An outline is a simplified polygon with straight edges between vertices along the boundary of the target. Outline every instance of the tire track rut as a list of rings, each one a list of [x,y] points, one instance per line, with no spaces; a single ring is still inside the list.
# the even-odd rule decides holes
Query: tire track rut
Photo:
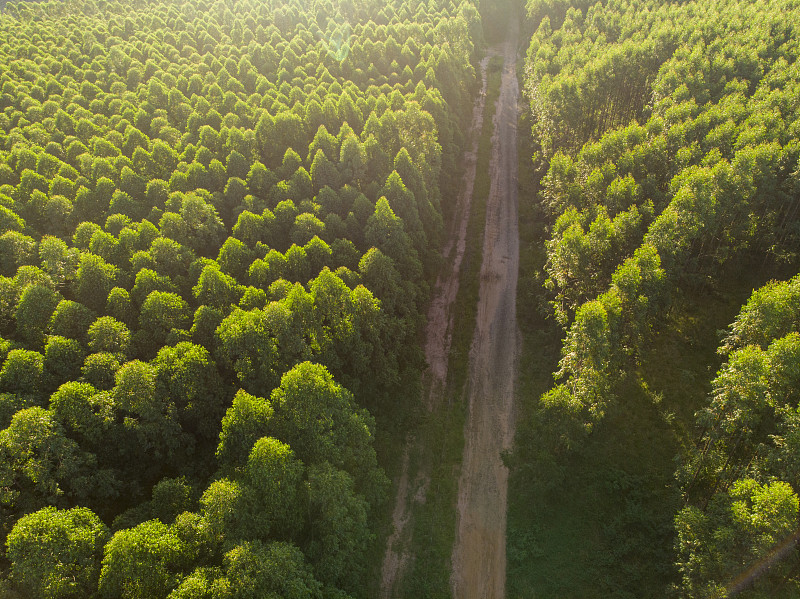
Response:
[[[447,379],[447,370],[453,330],[454,315],[452,308],[458,292],[461,265],[466,247],[466,238],[477,167],[478,148],[483,122],[488,80],[487,71],[490,54],[481,61],[482,87],[475,102],[469,136],[471,143],[463,158],[465,167],[463,179],[447,241],[442,253],[444,267],[437,280],[427,317],[425,351],[428,366],[425,376],[425,403],[429,411],[433,410],[443,393]],[[415,446],[415,441],[412,437],[407,443],[401,463],[401,470],[392,517],[394,530],[388,539],[381,572],[380,598],[387,599],[396,596],[397,589],[410,559],[409,550],[411,542],[411,509],[414,504],[424,503],[430,478],[424,464],[411,480],[409,469],[409,457]]]
[[[516,72],[516,40],[518,26],[515,22],[502,51],[504,61],[499,98],[495,115],[490,169],[491,185],[487,208],[477,321],[471,349],[467,397],[469,406],[465,430],[465,444],[458,493],[458,521],[452,559],[451,590],[456,599],[502,599],[505,594],[506,562],[506,516],[508,472],[501,459],[501,452],[511,446],[514,429],[514,385],[519,335],[516,320],[516,295],[519,261],[519,243],[517,213],[517,157],[516,134],[519,94]]]

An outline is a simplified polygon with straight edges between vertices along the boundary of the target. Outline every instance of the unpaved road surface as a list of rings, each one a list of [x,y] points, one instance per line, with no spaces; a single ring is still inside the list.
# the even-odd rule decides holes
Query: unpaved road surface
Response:
[[[519,245],[517,215],[517,158],[516,133],[519,91],[516,75],[516,31],[511,31],[503,50],[504,62],[492,142],[491,185],[487,208],[477,321],[471,350],[468,392],[469,409],[465,429],[465,443],[458,495],[458,521],[452,559],[451,589],[454,599],[502,599],[505,594],[506,559],[506,516],[508,472],[501,460],[501,452],[511,446],[513,434],[515,364],[519,339],[516,317],[516,294],[519,260]]]
[[[481,65],[482,88],[475,102],[471,126],[468,138],[472,143],[463,156],[464,171],[461,188],[447,242],[442,253],[444,267],[439,275],[427,317],[425,351],[427,365],[428,385],[427,402],[429,410],[435,406],[446,382],[454,319],[452,307],[458,293],[460,270],[466,247],[466,238],[476,174],[478,149],[482,129],[488,80],[487,69],[491,54],[482,60]]]
[[[486,56],[481,63],[482,88],[475,102],[469,137],[471,144],[464,154],[463,161],[465,168],[461,188],[447,241],[442,253],[444,267],[437,280],[427,318],[425,352],[428,367],[426,374],[426,404],[430,411],[436,406],[445,386],[454,318],[452,308],[458,292],[460,269],[466,246],[466,237],[476,173],[478,148],[482,128],[487,88],[487,68],[490,56]],[[410,511],[414,504],[424,503],[430,477],[424,469],[411,476],[409,472],[409,454],[415,444],[413,439],[408,442],[401,465],[401,472],[392,516],[394,531],[389,537],[382,565],[380,595],[382,599],[389,599],[397,595],[397,588],[410,558],[408,553],[411,540]]]

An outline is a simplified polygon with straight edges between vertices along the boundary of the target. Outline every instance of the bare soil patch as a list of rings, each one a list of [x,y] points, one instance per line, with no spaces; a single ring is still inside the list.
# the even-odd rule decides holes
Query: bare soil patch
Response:
[[[511,446],[514,429],[514,385],[517,354],[520,341],[516,318],[516,293],[519,263],[519,243],[517,213],[517,147],[516,136],[519,90],[516,75],[516,31],[512,31],[503,48],[504,63],[499,97],[495,116],[490,169],[491,185],[486,216],[477,321],[471,349],[467,397],[469,405],[465,431],[465,443],[458,495],[458,521],[452,559],[451,587],[454,598],[501,599],[505,594],[506,562],[506,516],[508,473],[500,454]]]
[[[470,145],[464,155],[463,162],[465,166],[461,188],[446,244],[442,251],[443,268],[437,280],[427,318],[425,352],[428,367],[425,375],[426,405],[430,411],[436,405],[444,390],[447,379],[447,367],[452,339],[454,316],[452,308],[458,293],[460,270],[466,247],[466,239],[477,166],[478,145],[482,128],[488,80],[487,67],[491,56],[486,56],[481,63],[482,87],[473,108],[473,116],[469,133]],[[410,485],[409,456],[415,445],[415,439],[409,439],[403,458],[392,517],[394,531],[388,539],[382,567],[380,596],[385,599],[395,596],[400,581],[410,558],[409,549],[411,542],[411,509],[413,505],[425,503],[430,480],[424,465],[413,475],[413,484]]]
[[[466,247],[466,239],[476,174],[479,141],[482,128],[488,80],[487,73],[487,66],[493,54],[489,53],[481,62],[482,87],[475,103],[469,137],[471,144],[463,156],[464,170],[462,184],[448,238],[442,253],[444,267],[439,275],[427,316],[425,352],[427,366],[427,404],[429,409],[433,408],[443,389],[447,378],[447,369],[452,339],[454,316],[452,308],[458,293],[460,270]]]

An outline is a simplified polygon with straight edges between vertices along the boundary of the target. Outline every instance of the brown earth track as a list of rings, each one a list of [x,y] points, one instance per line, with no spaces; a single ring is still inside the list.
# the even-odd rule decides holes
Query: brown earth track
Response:
[[[433,408],[441,394],[447,379],[447,370],[453,330],[454,316],[452,310],[459,288],[460,267],[466,250],[466,238],[476,174],[479,142],[482,128],[488,82],[487,71],[488,63],[493,54],[489,53],[481,62],[482,87],[475,103],[469,137],[472,146],[465,152],[463,157],[464,169],[461,191],[458,200],[447,243],[442,252],[444,268],[438,277],[427,318],[425,352],[427,367],[427,404],[429,409]]]
[[[465,443],[458,495],[458,521],[452,559],[451,590],[455,599],[503,599],[505,592],[506,564],[506,515],[508,472],[501,459],[501,452],[511,446],[514,426],[514,385],[519,336],[516,320],[516,293],[519,263],[519,244],[517,214],[517,152],[516,137],[519,91],[516,75],[516,47],[517,27],[516,22],[503,49],[504,63],[499,97],[495,114],[490,169],[491,185],[487,208],[477,320],[471,351],[467,394],[469,405],[465,431]]]
[[[447,241],[442,253],[443,268],[437,280],[427,318],[425,352],[427,362],[425,403],[429,411],[434,409],[446,385],[448,361],[452,339],[454,316],[452,308],[458,292],[460,270],[466,247],[466,237],[476,173],[479,140],[481,134],[487,89],[487,67],[491,55],[484,58],[481,63],[482,88],[475,102],[469,137],[471,143],[463,158],[464,172],[462,183]],[[395,596],[398,584],[408,563],[411,538],[410,524],[410,509],[413,503],[424,503],[430,478],[423,464],[415,475],[410,489],[409,455],[415,441],[410,439],[404,452],[392,518],[394,530],[388,539],[381,572],[380,597],[386,599]]]

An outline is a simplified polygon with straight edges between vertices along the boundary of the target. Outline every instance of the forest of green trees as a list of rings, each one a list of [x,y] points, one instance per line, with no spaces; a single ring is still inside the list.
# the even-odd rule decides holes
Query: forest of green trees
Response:
[[[469,0],[165,1],[8,2],[0,19],[0,542],[2,551],[0,594],[31,598],[340,598],[364,595],[364,555],[374,535],[374,511],[387,499],[388,479],[376,461],[375,426],[389,428],[416,406],[422,360],[418,339],[443,227],[442,199],[453,193],[465,122],[477,85],[474,65],[484,41],[478,8]]]
[[[605,555],[591,558],[603,573],[590,592],[581,595],[566,582],[550,596],[796,597],[800,590],[800,559],[797,552],[800,479],[800,280],[796,276],[800,262],[800,103],[800,4],[793,0],[773,0],[761,3],[732,0],[666,2],[655,0],[528,0],[531,37],[524,68],[525,98],[532,130],[533,168],[538,186],[526,201],[535,202],[542,226],[540,273],[531,276],[546,294],[538,309],[563,331],[555,382],[530,409],[514,454],[522,491],[548,504],[581,472],[589,471],[600,496],[593,507],[608,518],[585,528],[605,538],[595,543]],[[666,478],[633,463],[659,459]],[[633,436],[642,442],[625,460],[616,457]],[[661,422],[653,430],[635,430],[647,417]],[[691,333],[710,326],[717,328],[702,338]],[[615,502],[616,510],[598,504]]]
[[[338,599],[370,597],[391,484],[383,467],[399,457],[378,455],[379,438],[392,452],[420,412],[425,317],[461,178],[480,61],[488,45],[504,39],[515,0],[43,0],[11,0],[0,12],[0,596],[16,599]],[[517,439],[504,458],[510,470],[508,597],[652,597],[786,599],[800,595],[800,50],[800,0],[527,0],[519,67],[523,93],[519,198],[523,257],[518,312],[523,330]]]

